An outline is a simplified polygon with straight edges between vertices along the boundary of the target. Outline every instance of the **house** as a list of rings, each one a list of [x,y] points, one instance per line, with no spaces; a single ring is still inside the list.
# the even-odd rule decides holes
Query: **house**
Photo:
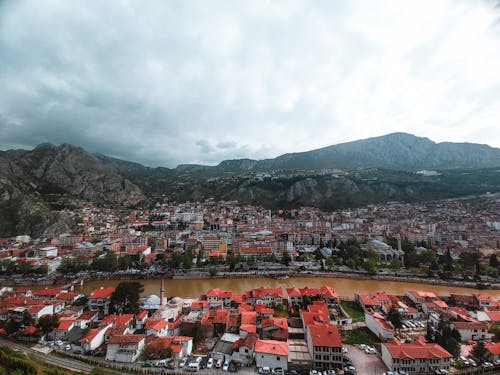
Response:
[[[145,323],[148,319],[148,312],[145,310],[141,310],[137,315],[135,321],[135,328],[138,330],[142,329],[145,327]]]
[[[101,317],[109,314],[109,310],[111,299],[111,297],[115,290],[115,288],[111,287],[104,288],[102,287],[99,289],[97,289],[92,292],[88,299],[88,306],[91,311],[99,311]]]
[[[264,305],[269,308],[274,308],[278,304],[282,304],[284,299],[283,291],[282,288],[272,288],[261,286],[261,287],[247,291],[245,294],[246,302],[253,306],[260,304]]]
[[[85,353],[93,351],[103,344],[104,340],[105,334],[110,325],[104,327],[91,329],[86,333],[88,334],[79,341],[81,345],[83,353]]]
[[[54,313],[54,307],[51,303],[46,305],[34,305],[29,307],[28,310],[35,322],[39,322],[38,321],[42,316],[47,315],[53,315]]]
[[[254,332],[253,333],[249,333],[236,342],[236,346],[238,349],[237,353],[233,353],[233,357],[236,361],[245,365],[249,365],[253,362],[255,346],[258,339],[258,335]]]
[[[145,345],[146,335],[139,335],[127,334],[125,335],[114,335],[108,340],[107,345],[106,360],[111,361],[124,362],[131,363],[136,361],[140,355]]]
[[[319,298],[325,301],[329,307],[333,307],[339,304],[339,300],[338,296],[335,292],[332,287],[328,286],[322,286],[319,288],[311,288],[307,287],[301,288],[288,288],[286,289],[290,306],[296,305],[300,305],[304,302],[304,297],[315,298]]]
[[[311,324],[307,326],[306,334],[308,349],[314,364],[314,369],[322,370],[342,368],[343,362],[342,344],[340,334],[338,330],[338,326],[331,324]]]
[[[168,323],[165,319],[161,318],[149,318],[145,323],[145,327],[146,333],[149,337],[149,335],[161,337],[162,336],[166,336],[168,333]]]
[[[222,305],[226,307],[230,307],[231,306],[232,298],[232,292],[227,290],[223,290],[216,288],[212,289],[211,289],[206,293],[207,300],[210,304],[211,307],[220,306]]]
[[[361,307],[365,310],[369,308],[377,308],[382,306],[391,302],[390,297],[384,292],[374,292],[376,293],[355,294],[355,301],[359,303]]]
[[[380,314],[376,312],[365,312],[365,322],[368,329],[373,333],[380,339],[385,341],[394,339],[394,330],[392,326],[388,324],[384,317]]]
[[[474,296],[477,302],[477,303],[481,309],[486,309],[490,307],[492,303],[492,301],[491,296],[483,294],[475,294]]]
[[[68,336],[70,330],[74,328],[75,326],[75,321],[73,320],[61,320],[57,328],[53,331],[54,338],[57,340],[66,340]]]
[[[165,336],[163,337],[158,337],[152,340],[149,344],[153,346],[159,345],[163,347],[170,347],[172,350],[175,358],[180,359],[185,356],[191,355],[192,350],[193,346],[193,338],[186,336]]]
[[[431,373],[437,369],[443,369],[449,371],[450,367],[451,354],[439,345],[434,343],[426,343],[425,338],[421,336],[410,343],[403,343],[397,339],[381,344],[382,360],[390,371],[405,371],[412,375],[426,373]]]
[[[487,358],[485,359],[491,362],[496,361],[500,359],[500,342],[495,342],[497,343],[490,342],[485,345],[487,352],[485,357]]]
[[[271,340],[257,340],[255,346],[254,353],[255,351],[255,359],[257,367],[264,367],[275,368],[279,367],[285,370],[289,369],[288,368],[288,361],[289,349],[288,342],[279,341]]]
[[[458,321],[451,324],[460,332],[462,342],[466,342],[470,340],[478,341],[479,340],[487,340],[491,338],[494,334],[488,332],[489,328],[487,322],[482,322]]]
[[[261,339],[269,339],[281,341],[287,341],[288,337],[288,324],[286,318],[279,318],[274,317],[270,318],[262,319],[261,326]]]
[[[438,298],[435,293],[431,292],[417,291],[405,291],[405,296],[413,302],[417,306],[422,304],[427,301],[433,301],[438,300]]]

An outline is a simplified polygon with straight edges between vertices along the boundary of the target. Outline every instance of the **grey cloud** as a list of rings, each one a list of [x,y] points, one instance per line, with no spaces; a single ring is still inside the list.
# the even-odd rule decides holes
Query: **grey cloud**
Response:
[[[29,0],[0,1],[0,147],[32,147],[41,142],[70,143],[98,152],[151,165],[175,166],[180,163],[216,164],[224,159],[244,157],[265,158],[394,131],[408,131],[437,140],[445,140],[451,132],[469,135],[471,118],[481,118],[482,129],[494,129],[498,119],[500,76],[496,67],[500,65],[499,34],[494,28],[482,31],[478,25],[490,25],[498,19],[488,2],[455,3],[447,0],[434,4],[367,1],[363,2],[296,1],[287,3],[244,1],[126,1],[110,3],[95,0],[38,2]],[[477,135],[472,141],[487,143],[499,138],[490,130]]]

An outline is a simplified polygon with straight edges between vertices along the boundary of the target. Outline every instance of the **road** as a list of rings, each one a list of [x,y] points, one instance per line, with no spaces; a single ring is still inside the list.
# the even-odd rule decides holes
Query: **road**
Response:
[[[35,358],[36,360],[54,365],[76,372],[81,373],[89,373],[93,370],[94,366],[83,362],[71,359],[63,358],[50,355],[45,355],[30,348],[26,346],[6,340],[0,338],[0,344],[8,347],[20,350],[24,352],[31,358]]]

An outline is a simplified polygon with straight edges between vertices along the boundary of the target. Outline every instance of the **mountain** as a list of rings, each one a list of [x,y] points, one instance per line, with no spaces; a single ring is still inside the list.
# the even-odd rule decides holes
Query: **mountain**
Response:
[[[308,169],[337,168],[381,168],[408,171],[427,169],[484,168],[500,166],[500,150],[486,145],[466,143],[453,143],[449,142],[437,143],[425,138],[403,133],[393,133],[388,135],[334,145],[323,148],[305,152],[284,154],[273,159],[267,159],[259,161],[247,159],[224,161],[214,168],[223,172],[251,170],[285,170]]]
[[[464,143],[436,143],[428,139],[402,133],[393,134],[335,145],[312,151],[286,154],[273,159],[257,160],[246,159],[226,160],[215,166],[185,164],[173,169],[160,167],[152,168],[99,154],[91,154],[81,148],[69,145],[42,144],[30,151],[12,150],[0,152],[0,237],[24,233],[36,236],[48,231],[63,230],[72,223],[61,222],[56,210],[80,206],[89,202],[99,206],[134,207],[159,201],[198,201],[210,198],[221,200],[237,200],[243,203],[263,205],[269,208],[288,208],[302,206],[314,206],[326,209],[351,207],[394,200],[405,201],[421,201],[500,191],[500,150],[484,145]],[[439,171],[429,175],[415,172],[425,169]]]
[[[97,205],[110,206],[135,206],[147,200],[141,189],[123,177],[111,167],[81,148],[66,144],[58,146],[43,144],[30,151],[20,150],[11,150],[0,153],[0,235],[9,235],[20,233],[39,235],[49,226],[57,223],[58,219],[51,209],[61,205],[61,201],[65,200],[64,206],[73,199],[91,202]]]

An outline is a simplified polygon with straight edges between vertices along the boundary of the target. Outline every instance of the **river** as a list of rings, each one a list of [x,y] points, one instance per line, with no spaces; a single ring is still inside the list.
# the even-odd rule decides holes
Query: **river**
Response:
[[[440,285],[436,285],[380,280],[366,280],[346,278],[295,277],[282,280],[278,280],[270,278],[241,278],[231,279],[227,278],[211,279],[197,279],[181,280],[165,279],[165,295],[169,297],[198,297],[212,288],[231,290],[235,293],[239,293],[262,286],[287,288],[294,287],[318,287],[324,285],[329,285],[336,291],[339,296],[345,299],[354,299],[354,293],[362,293],[384,291],[390,294],[402,295],[407,290],[431,291],[441,296],[447,296],[451,293],[466,294],[483,293],[500,300],[500,290],[480,290],[469,288]],[[101,281],[90,281],[81,286],[76,286],[74,291],[86,294],[90,294],[93,290],[101,287],[116,286],[121,280],[103,280]],[[144,285],[144,296],[154,294],[159,295],[161,280],[157,279],[137,280]]]

